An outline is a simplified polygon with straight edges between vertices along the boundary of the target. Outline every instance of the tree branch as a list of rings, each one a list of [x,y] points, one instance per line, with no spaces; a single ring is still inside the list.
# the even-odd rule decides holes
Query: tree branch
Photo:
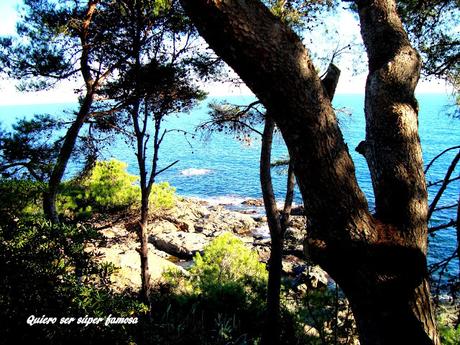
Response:
[[[447,223],[438,226],[432,227],[431,226],[428,230],[429,233],[433,233],[439,230],[445,229],[453,226],[457,223],[456,222],[455,220],[452,220]]]
[[[179,162],[179,160],[177,160],[175,161],[164,168],[161,169],[155,173],[155,176],[157,176],[163,172],[169,169],[173,166]]]
[[[460,145],[456,146],[454,146],[446,149],[436,156],[429,162],[424,171],[425,175],[431,167],[434,162],[443,155],[447,152],[452,150],[459,149],[460,149]]]
[[[446,173],[443,184],[442,185],[438,191],[429,208],[427,219],[429,220],[441,197],[447,187],[449,183],[450,178],[455,169],[455,168],[458,163],[460,159],[460,151],[459,151],[452,161]]]
[[[445,180],[443,179],[441,180],[439,180],[435,182],[431,182],[427,184],[427,188],[438,185],[445,182]],[[449,184],[460,179],[460,176],[453,178],[448,180],[447,183],[448,184]]]

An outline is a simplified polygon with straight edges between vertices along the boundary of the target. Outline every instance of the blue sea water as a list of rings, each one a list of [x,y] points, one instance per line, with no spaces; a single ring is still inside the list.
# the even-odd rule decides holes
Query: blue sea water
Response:
[[[194,133],[195,126],[209,118],[207,102],[218,102],[226,100],[236,104],[246,104],[253,100],[249,97],[233,97],[210,99],[187,114],[170,116],[164,124],[164,128],[182,130],[169,132],[165,137],[160,150],[160,169],[177,160],[180,161],[170,169],[159,175],[157,181],[167,181],[176,188],[179,195],[193,196],[224,203],[238,203],[247,198],[261,198],[258,161],[260,153],[260,140],[254,135],[251,145],[247,145],[224,133],[217,133],[208,138],[202,133]],[[417,95],[420,106],[419,129],[424,158],[426,163],[446,148],[460,144],[460,119],[449,116],[451,100],[446,95],[434,94]],[[374,205],[371,180],[365,159],[353,150],[365,136],[365,122],[363,113],[364,101],[363,95],[342,95],[336,95],[334,105],[337,110],[340,125],[354,161],[359,185],[367,196],[371,209]],[[50,104],[48,105],[36,105],[0,106],[0,124],[5,128],[9,128],[16,118],[29,117],[36,113],[47,113],[58,116],[63,115],[63,110],[75,108],[73,104]],[[456,249],[456,239],[455,228],[437,232],[435,236],[430,238],[429,261],[433,262],[448,257]],[[128,169],[132,174],[137,174],[137,164],[133,149],[121,135],[110,139],[110,144],[102,151],[105,159],[113,157],[128,163]],[[442,180],[446,170],[458,150],[453,150],[436,161],[427,174],[427,182]],[[449,185],[439,205],[444,206],[455,204],[459,200],[460,180]],[[456,208],[451,208],[435,214],[431,222],[432,226],[443,224],[456,217]],[[273,176],[275,189],[278,197],[282,198],[285,188],[285,174],[273,172]],[[279,135],[275,140],[272,160],[285,157],[287,151]],[[458,263],[454,261],[449,268],[450,273],[459,276]],[[75,172],[79,162],[73,162],[69,168],[68,176]],[[437,187],[429,189],[429,199],[433,200]],[[458,166],[452,177],[459,176],[460,168]],[[301,202],[298,192],[296,202]]]

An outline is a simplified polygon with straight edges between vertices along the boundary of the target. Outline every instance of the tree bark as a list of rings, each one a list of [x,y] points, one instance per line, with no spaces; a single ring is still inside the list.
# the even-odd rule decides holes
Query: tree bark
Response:
[[[141,264],[141,280],[142,284],[141,289],[141,297],[143,301],[148,307],[150,312],[151,308],[150,301],[150,293],[151,289],[150,278],[149,262],[148,257],[148,234],[147,230],[149,209],[148,202],[149,204],[149,194],[146,193],[145,189],[142,190],[141,205],[141,219],[139,225],[139,232],[138,234],[140,243],[140,247],[139,251]]]
[[[377,218],[370,214],[367,202],[357,183],[354,166],[343,138],[328,96],[305,48],[295,33],[279,21],[259,0],[181,0],[182,4],[207,42],[239,75],[261,101],[273,117],[287,144],[290,156],[294,159],[296,177],[304,202],[309,231],[305,251],[329,273],[345,292],[351,304],[358,326],[361,344],[438,344],[427,280],[426,257],[426,192],[416,122],[417,109],[414,104],[413,89],[418,79],[418,56],[409,45],[394,8],[394,0],[359,2],[364,40],[368,49],[370,64],[366,95],[366,118],[373,117],[376,125],[367,125],[366,145],[369,149],[368,158],[378,201]],[[368,138],[378,140],[381,145],[369,143]],[[384,122],[389,121],[384,133],[380,131]],[[390,148],[395,159],[388,157]],[[384,74],[388,70],[397,74]],[[379,49],[384,53],[377,57]],[[398,207],[391,204],[389,200],[394,201]]]
[[[457,247],[457,255],[459,267],[459,273],[460,271],[460,192],[459,194],[459,198],[457,206],[457,214],[456,225]],[[460,325],[460,309],[457,316],[456,328],[457,327]]]
[[[149,201],[150,189],[148,188],[146,162],[145,154],[146,150],[145,143],[146,145],[146,132],[147,116],[142,117],[142,119],[139,118],[141,112],[140,99],[136,99],[131,112],[131,116],[133,123],[134,130],[136,138],[136,155],[139,169],[141,193],[141,213],[137,231],[140,246],[138,251],[140,256],[141,268],[141,300],[148,305],[150,311],[150,277],[148,257],[148,236],[147,231],[149,211]],[[136,63],[136,67],[140,68],[140,59]],[[139,85],[136,82],[136,87]]]
[[[280,294],[282,270],[282,261],[284,241],[284,235],[289,225],[289,221],[293,200],[295,183],[295,179],[293,159],[289,160],[285,201],[282,212],[279,212],[277,206],[272,184],[271,173],[271,156],[272,140],[275,124],[267,112],[265,119],[265,125],[262,137],[262,145],[260,163],[260,177],[265,209],[266,211],[271,240],[271,245],[268,286],[267,289],[267,311],[265,326],[262,338],[262,344],[266,344],[275,345],[280,343],[281,330],[280,299]],[[323,87],[329,98],[333,99],[340,75],[340,69],[331,63],[329,67],[326,75],[322,80]]]
[[[275,123],[268,113],[265,115],[265,124],[262,139],[262,143],[260,161],[260,180],[271,240],[267,294],[267,304],[264,329],[262,337],[262,344],[279,344],[281,331],[280,324],[280,295],[282,264],[282,251],[284,239],[284,230],[280,215],[277,206],[272,184],[271,173],[271,155],[273,134],[275,127]]]
[[[87,93],[84,99],[76,118],[66,133],[64,141],[60,149],[59,154],[48,183],[48,188],[43,197],[43,209],[46,217],[54,223],[58,223],[59,219],[56,207],[56,200],[60,184],[77,139],[79,132],[86,120],[94,97],[94,96],[92,91]]]
[[[90,50],[90,46],[87,41],[91,22],[99,0],[89,0],[80,31],[80,41],[82,49],[80,60],[80,65],[81,71],[86,87],[86,93],[81,105],[79,111],[75,120],[67,131],[63,144],[60,149],[56,163],[53,168],[48,184],[48,189],[43,196],[43,208],[45,216],[54,223],[58,223],[59,219],[56,207],[56,201],[58,190],[77,139],[79,132],[86,120],[90,111],[92,103],[94,99],[95,92],[99,82],[95,82],[92,77],[89,56]]]
[[[361,32],[368,55],[369,73],[367,78],[365,99],[366,139],[361,145],[371,173],[376,205],[376,218],[388,228],[396,229],[391,242],[407,249],[416,250],[419,257],[420,276],[413,282],[414,291],[406,290],[408,302],[408,316],[414,318],[413,323],[419,322],[433,343],[440,343],[437,334],[426,269],[427,233],[428,210],[426,185],[420,141],[418,134],[418,104],[413,93],[420,77],[421,61],[419,54],[411,45],[397,12],[395,0],[376,0],[374,1],[357,1],[361,26]],[[401,275],[395,282],[402,292],[411,286],[404,284],[405,275]],[[358,322],[365,322],[369,309],[361,317],[360,312],[354,312]],[[420,342],[425,337],[420,331]]]

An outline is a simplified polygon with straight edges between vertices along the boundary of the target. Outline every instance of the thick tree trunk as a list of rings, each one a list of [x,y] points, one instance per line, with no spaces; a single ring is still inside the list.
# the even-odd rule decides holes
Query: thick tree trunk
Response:
[[[372,179],[376,206],[376,218],[396,232],[391,240],[396,245],[417,251],[420,269],[426,267],[425,260],[427,245],[427,194],[420,141],[418,134],[418,105],[414,95],[414,91],[420,75],[421,61],[419,54],[411,45],[396,10],[395,0],[375,0],[373,1],[357,1],[361,25],[361,32],[367,52],[369,63],[369,72],[366,85],[365,110],[366,122],[366,139],[360,145],[369,167]],[[428,335],[434,343],[438,342],[433,310],[430,296],[427,272],[423,269],[412,283],[414,290],[404,280],[408,278],[404,272],[395,281],[402,292],[407,288],[408,307],[407,318],[413,318],[414,331],[418,322],[422,325],[426,334],[419,330],[420,343]],[[354,313],[358,323],[366,323],[367,315],[360,316],[358,311]],[[399,307],[403,307],[405,301],[401,301]],[[431,342],[426,338],[425,343]]]
[[[365,198],[356,181],[354,166],[344,141],[328,96],[300,39],[276,18],[270,12],[259,0],[181,0],[184,7],[209,45],[235,70],[261,101],[274,119],[283,136],[295,165],[296,177],[304,202],[309,228],[306,250],[334,279],[343,289],[350,301],[359,327],[361,344],[438,344],[427,283],[426,256],[426,190],[417,135],[416,108],[414,104],[413,89],[418,79],[418,56],[408,44],[394,8],[394,1],[359,1],[364,39],[369,52],[388,52],[377,58],[370,58],[370,76],[368,80],[366,98],[366,117],[372,116],[376,125],[367,126],[367,138],[376,138],[381,145],[365,142],[370,152],[365,155],[374,161],[370,166],[379,207],[376,218],[371,215]],[[383,133],[379,132],[386,121],[388,125]],[[385,69],[397,74],[384,74]],[[374,9],[380,11],[378,15],[372,14]],[[395,158],[390,159],[388,149]],[[377,99],[386,94],[386,99]]]

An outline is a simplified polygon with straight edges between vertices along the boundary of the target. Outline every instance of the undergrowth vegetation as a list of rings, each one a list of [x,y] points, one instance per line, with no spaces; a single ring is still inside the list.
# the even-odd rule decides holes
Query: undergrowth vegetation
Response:
[[[0,214],[2,217],[1,223],[6,218],[13,218],[21,216],[32,216],[42,213],[41,200],[43,191],[46,189],[46,183],[29,180],[7,179],[0,179]]]
[[[57,200],[57,206],[59,214],[65,218],[80,220],[88,218],[96,213],[112,213],[126,210],[132,208],[139,207],[141,195],[140,188],[137,184],[138,177],[127,172],[127,164],[113,159],[109,161],[99,161],[88,171],[79,177],[62,182]],[[42,196],[47,187],[46,183],[30,180],[0,179],[0,212],[10,218],[19,217],[42,216]],[[150,206],[153,212],[157,212],[174,207],[176,200],[175,188],[170,186],[168,182],[153,184],[150,196]]]
[[[95,212],[100,213],[114,212],[130,208],[139,206],[141,195],[140,187],[137,185],[138,177],[127,172],[127,164],[117,160],[113,159],[109,161],[99,161],[87,172],[83,176],[63,183],[58,198],[58,210],[63,214],[69,217],[85,218],[89,216]],[[153,210],[158,210],[167,209],[173,207],[175,203],[175,189],[166,182],[153,185],[150,197],[150,203]]]
[[[75,212],[80,215],[89,214],[93,211],[105,212],[117,210],[131,206],[139,199],[140,193],[140,188],[135,185],[137,177],[126,172],[127,164],[116,160],[99,161],[82,177],[65,182],[62,186],[58,200],[60,212]]]
[[[101,240],[100,233],[84,222],[88,216],[97,212],[114,212],[135,207],[139,203],[140,192],[134,176],[127,173],[126,164],[114,160],[106,162],[98,162],[86,175],[63,184],[59,201],[60,213],[71,219],[81,219],[77,224],[52,224],[42,219],[41,196],[46,187],[44,183],[24,180],[0,179],[0,293],[0,340],[6,343],[28,343],[61,344],[69,341],[90,344],[259,344],[264,322],[268,275],[266,265],[259,262],[258,254],[251,250],[237,237],[229,233],[222,234],[207,245],[202,253],[197,253],[189,269],[168,270],[152,292],[150,313],[134,291],[114,291],[110,277],[118,268],[97,259],[97,245]],[[356,344],[356,329],[349,306],[338,288],[333,286],[313,287],[291,277],[283,282],[281,301],[281,344]],[[58,324],[61,317],[96,317],[105,318],[110,315],[120,317],[136,317],[138,324],[112,325],[99,324],[86,326],[74,323],[67,325]],[[160,183],[153,186],[150,207],[157,212],[175,205],[175,190],[168,183]],[[440,317],[439,326],[442,343],[448,345],[458,344],[460,340],[460,328],[450,321]],[[30,315],[57,317],[57,324],[27,325]]]
[[[28,343],[61,344],[67,341],[76,341],[88,344],[184,344],[259,344],[264,320],[267,274],[265,265],[259,262],[256,253],[247,248],[243,242],[231,234],[225,233],[218,237],[194,257],[193,265],[187,270],[170,270],[164,273],[164,278],[152,292],[152,308],[149,316],[146,306],[139,302],[137,294],[129,291],[115,292],[110,285],[110,276],[117,268],[109,263],[99,263],[95,259],[97,252],[85,249],[87,243],[95,243],[101,239],[98,232],[88,226],[53,225],[37,218],[33,220],[11,222],[0,226],[0,300],[2,307],[0,311],[0,338],[7,343]],[[282,295],[282,344],[355,344],[355,330],[349,307],[338,291],[327,287],[313,289],[304,285],[296,286],[285,284]],[[136,317],[138,324],[112,325],[99,324],[86,326],[81,324],[59,325],[60,317],[99,317],[104,319],[109,315],[120,317]],[[440,333],[444,344],[458,344],[459,330],[448,326],[441,321]],[[58,318],[57,324],[28,325],[27,320],[32,315]]]
[[[115,268],[111,263],[96,264],[94,260],[95,253],[84,250],[86,242],[98,240],[99,235],[95,230],[82,226],[54,225],[42,220],[5,224],[0,227],[0,297],[2,307],[0,313],[0,337],[6,344],[21,343],[59,344],[72,339],[85,339],[86,344],[95,344],[111,340],[115,343],[128,343],[132,337],[125,327],[97,325],[84,327],[75,323],[68,325],[59,325],[60,317],[74,317],[118,315],[126,316],[143,313],[146,309],[134,296],[113,294],[108,284],[109,279]],[[31,316],[42,317],[57,317],[56,324],[28,325],[27,321]]]

